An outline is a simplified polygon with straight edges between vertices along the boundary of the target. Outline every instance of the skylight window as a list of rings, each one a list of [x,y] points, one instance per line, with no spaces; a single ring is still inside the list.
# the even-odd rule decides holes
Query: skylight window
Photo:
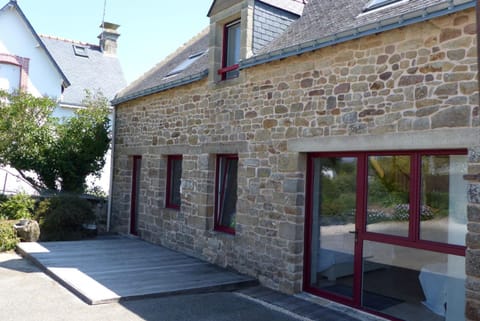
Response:
[[[367,11],[373,10],[396,2],[398,2],[401,0],[370,0],[366,5],[363,10],[364,12]]]
[[[206,53],[206,51],[202,51],[191,55],[185,60],[178,65],[168,73],[165,77],[168,77],[176,75],[182,72],[190,66],[202,56]]]
[[[74,54],[77,56],[84,57],[88,58],[88,55],[87,48],[83,46],[79,45],[73,45]]]

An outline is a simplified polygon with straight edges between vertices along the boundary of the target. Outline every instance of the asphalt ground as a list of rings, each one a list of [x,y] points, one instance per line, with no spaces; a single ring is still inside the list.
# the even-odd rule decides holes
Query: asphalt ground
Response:
[[[156,321],[291,321],[299,320],[308,321],[380,321],[384,319],[326,300],[303,293],[295,296],[285,294],[260,286],[243,288],[233,292],[219,292],[203,293],[125,300],[118,302],[95,305],[89,305],[39,269],[36,265],[13,252],[0,253],[0,321],[110,321],[135,321],[139,320]]]

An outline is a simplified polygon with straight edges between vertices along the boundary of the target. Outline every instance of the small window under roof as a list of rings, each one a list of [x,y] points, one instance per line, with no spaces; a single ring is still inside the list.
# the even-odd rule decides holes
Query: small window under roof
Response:
[[[167,74],[164,78],[176,75],[182,72],[190,66],[197,60],[207,52],[208,51],[203,51],[190,55],[188,58],[178,65]]]
[[[77,45],[74,44],[73,47],[74,52],[76,56],[85,57],[89,58],[88,57],[88,55],[87,48],[85,46]]]
[[[363,10],[364,12],[367,11],[373,10],[396,2],[398,2],[401,0],[370,0],[365,6]]]

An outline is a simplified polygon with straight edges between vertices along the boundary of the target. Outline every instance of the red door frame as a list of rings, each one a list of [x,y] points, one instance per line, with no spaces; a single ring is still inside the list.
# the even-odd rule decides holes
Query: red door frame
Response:
[[[132,159],[133,163],[132,168],[132,180],[131,197],[130,220],[130,234],[134,235],[138,235],[137,224],[137,211],[138,195],[137,191],[138,191],[140,177],[141,173],[139,172],[141,165],[142,156],[138,155],[134,155]]]
[[[467,155],[467,149],[457,149],[453,150],[437,150],[364,152],[312,153],[307,156],[307,169],[305,207],[305,231],[304,270],[303,287],[305,291],[385,317],[396,319],[378,312],[361,307],[363,243],[365,241],[371,241],[448,254],[465,256],[466,247],[457,245],[429,241],[420,239],[420,216],[411,213],[418,213],[420,205],[421,180],[420,176],[422,156],[439,155]],[[353,295],[352,299],[324,291],[310,286],[312,233],[311,228],[313,216],[312,210],[313,178],[313,160],[320,157],[324,158],[333,157],[353,157],[357,159],[357,189],[355,231],[356,236],[354,258],[354,274]],[[368,156],[398,156],[400,155],[410,156],[410,174],[412,178],[410,182],[410,212],[409,231],[408,237],[397,236],[371,232],[366,232],[366,217],[368,173]]]

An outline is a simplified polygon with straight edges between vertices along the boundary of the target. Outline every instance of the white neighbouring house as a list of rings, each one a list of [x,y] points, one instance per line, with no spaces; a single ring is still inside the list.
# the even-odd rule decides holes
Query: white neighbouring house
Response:
[[[7,4],[0,8],[0,89],[11,91],[24,90],[36,96],[48,96],[58,100],[58,105],[54,113],[55,117],[71,117],[77,109],[83,108],[82,103],[86,88],[92,92],[101,91],[110,101],[115,94],[127,84],[118,59],[116,55],[118,32],[118,25],[110,23],[103,23],[99,44],[93,44],[37,34],[35,30],[15,0],[11,0]],[[0,193],[15,193],[23,190],[30,193],[33,189],[18,177],[16,171],[10,168],[0,168]],[[101,179],[95,180],[94,184],[100,186],[105,192],[109,192],[110,160],[110,153],[108,153],[105,167]]]

